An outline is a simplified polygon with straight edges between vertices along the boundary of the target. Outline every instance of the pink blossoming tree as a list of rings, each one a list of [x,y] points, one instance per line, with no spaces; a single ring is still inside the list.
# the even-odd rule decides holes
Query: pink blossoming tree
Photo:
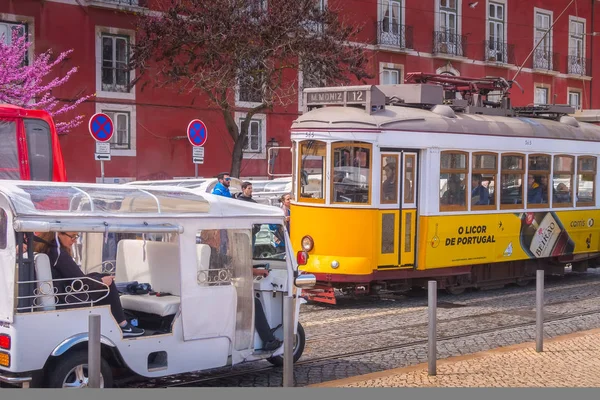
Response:
[[[52,91],[65,83],[77,71],[77,67],[72,68],[62,77],[56,77],[50,80],[46,78],[51,73],[53,68],[61,63],[71,54],[72,50],[65,51],[53,60],[51,49],[35,57],[32,63],[28,65],[24,64],[31,42],[27,41],[26,36],[21,35],[9,45],[5,44],[4,35],[0,39],[0,102],[32,109],[40,109],[49,112],[53,118],[70,112],[93,95],[82,97],[71,103],[60,105],[61,101],[52,96]],[[58,134],[64,134],[83,122],[83,115],[78,115],[70,121],[55,122]]]

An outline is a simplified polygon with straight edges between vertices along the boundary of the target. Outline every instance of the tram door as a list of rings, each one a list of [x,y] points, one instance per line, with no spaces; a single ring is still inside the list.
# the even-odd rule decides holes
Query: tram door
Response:
[[[404,151],[381,151],[381,172],[380,177],[381,181],[379,218],[380,236],[380,252],[378,262],[378,269],[414,268],[415,262],[415,241],[417,208],[416,204],[417,182],[417,153]]]

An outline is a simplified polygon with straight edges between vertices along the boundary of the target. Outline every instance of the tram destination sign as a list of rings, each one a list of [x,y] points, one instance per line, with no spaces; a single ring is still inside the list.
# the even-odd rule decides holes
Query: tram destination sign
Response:
[[[367,90],[338,91],[332,90],[333,91],[319,92],[307,92],[307,101],[309,105],[314,105],[337,104],[341,105],[346,104],[361,104],[367,102]]]

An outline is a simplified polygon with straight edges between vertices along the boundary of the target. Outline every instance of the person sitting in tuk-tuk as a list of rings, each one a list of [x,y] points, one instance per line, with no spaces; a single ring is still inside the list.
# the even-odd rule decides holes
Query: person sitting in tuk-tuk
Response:
[[[144,334],[144,330],[130,324],[125,317],[113,276],[107,274],[93,273],[86,275],[84,274],[73,258],[72,247],[76,242],[79,236],[76,232],[44,232],[34,237],[34,251],[40,253],[44,253],[48,255],[50,261],[52,274],[53,279],[61,279],[70,278],[74,279],[91,278],[84,283],[89,284],[91,290],[100,290],[105,288],[101,284],[93,285],[92,282],[97,281],[104,283],[109,289],[108,295],[104,298],[98,301],[97,304],[102,305],[109,304],[111,308],[111,312],[121,328],[124,337],[140,336]],[[66,294],[67,285],[72,287],[73,282],[65,281],[55,281],[54,284],[58,289],[59,294]],[[94,293],[88,293],[89,296],[98,298],[104,295],[103,291]],[[78,295],[72,292],[71,296],[83,301]],[[61,303],[66,303],[65,298]]]

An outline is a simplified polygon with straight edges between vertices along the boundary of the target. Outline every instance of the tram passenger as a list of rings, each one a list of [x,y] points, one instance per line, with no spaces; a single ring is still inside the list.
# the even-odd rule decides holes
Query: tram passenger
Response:
[[[229,173],[221,173],[217,176],[218,182],[213,189],[212,194],[218,195],[226,197],[232,198],[229,188],[231,179]]]
[[[286,227],[289,233],[290,229],[290,222],[291,212],[290,208],[291,200],[291,196],[289,193],[282,195],[280,199],[281,204],[281,208],[284,212],[285,215]]]
[[[554,192],[553,202],[556,203],[570,203],[571,201],[571,197],[570,192],[567,186],[563,183],[559,183],[556,188]]]
[[[389,201],[396,201],[396,163],[387,163],[384,168],[386,178],[382,184],[382,189],[384,197],[383,201],[384,200]]]
[[[65,294],[68,285],[73,288],[74,280],[87,277],[91,278],[81,282],[85,285],[89,285],[90,290],[101,290],[106,288],[101,285],[93,285],[93,281],[100,281],[109,287],[109,294],[96,304],[104,305],[109,304],[114,317],[121,328],[124,337],[141,336],[145,331],[130,324],[125,317],[113,276],[98,273],[84,274],[73,258],[72,247],[77,242],[78,236],[76,232],[44,232],[34,237],[34,251],[47,254],[51,264],[52,279],[59,279],[72,278],[73,281],[55,281],[54,286],[58,288],[58,294]],[[99,298],[106,295],[103,290],[103,292],[74,294],[68,295],[81,301],[88,301],[89,296],[93,298]],[[61,296],[63,305],[69,303],[65,296]]]
[[[447,205],[465,205],[465,196],[464,187],[460,178],[458,174],[451,174],[448,179],[447,184],[448,189],[446,191],[442,196],[441,203]]]
[[[548,202],[548,177],[544,175],[540,178],[540,182],[542,203],[547,204]]]
[[[537,183],[533,175],[528,175],[528,191],[527,198],[529,204],[537,204],[542,203],[542,188],[539,183]]]
[[[472,199],[471,201],[472,205],[489,205],[489,192],[487,188],[482,185],[482,174],[473,174],[472,177],[472,194],[471,192]]]

